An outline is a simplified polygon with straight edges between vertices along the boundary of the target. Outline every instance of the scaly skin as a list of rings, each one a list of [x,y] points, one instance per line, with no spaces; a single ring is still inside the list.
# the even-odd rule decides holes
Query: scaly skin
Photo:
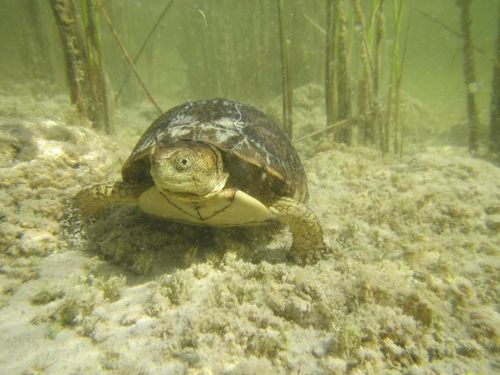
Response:
[[[291,254],[295,261],[302,264],[306,264],[316,261],[326,250],[326,246],[323,240],[323,233],[318,219],[314,213],[305,205],[289,197],[280,197],[270,205],[270,210],[277,215],[278,220],[290,226],[292,234],[293,241],[291,250]]]
[[[90,217],[98,217],[107,208],[114,205],[124,204],[127,205],[133,205],[137,204],[137,199],[147,187],[142,184],[136,184],[120,182],[98,184],[85,189],[80,192],[75,196],[74,201],[76,205],[85,216]]]

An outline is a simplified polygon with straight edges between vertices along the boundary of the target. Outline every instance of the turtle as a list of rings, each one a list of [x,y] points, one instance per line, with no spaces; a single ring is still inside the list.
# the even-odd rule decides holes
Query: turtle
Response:
[[[138,205],[145,213],[167,220],[195,225],[221,227],[261,225],[280,222],[290,227],[292,234],[291,256],[299,263],[306,263],[318,257],[326,248],[320,223],[316,215],[307,207],[308,195],[307,178],[298,154],[285,133],[271,118],[253,106],[229,99],[216,98],[185,102],[167,111],[153,122],[140,138],[121,170],[122,181],[98,184],[84,189],[77,194],[76,199],[81,210],[90,215],[95,216],[111,205],[120,204]]]

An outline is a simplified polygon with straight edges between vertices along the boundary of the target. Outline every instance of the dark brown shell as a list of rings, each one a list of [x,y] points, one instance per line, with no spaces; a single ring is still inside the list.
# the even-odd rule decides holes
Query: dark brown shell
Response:
[[[307,201],[307,182],[304,170],[297,153],[287,136],[267,115],[252,106],[226,99],[209,99],[205,100],[187,102],[171,109],[154,121],[139,140],[122,169],[123,180],[127,182],[141,182],[150,180],[149,171],[149,155],[153,147],[160,142],[165,143],[174,143],[179,140],[187,140],[211,144],[221,150],[230,175],[229,184],[258,195],[273,196],[289,196],[303,202]]]

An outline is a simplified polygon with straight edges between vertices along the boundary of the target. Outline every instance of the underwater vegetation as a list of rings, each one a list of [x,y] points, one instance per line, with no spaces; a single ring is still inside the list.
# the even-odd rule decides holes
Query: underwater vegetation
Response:
[[[493,157],[498,151],[498,14],[494,1],[446,1],[438,6],[428,0],[417,6],[404,0],[381,0],[361,1],[331,0],[249,1],[238,4],[231,0],[219,0],[215,4],[207,0],[126,3],[96,0],[54,0],[47,4],[30,7],[10,4],[5,9],[5,19],[9,12],[25,12],[32,21],[27,23],[29,42],[14,39],[6,45],[22,44],[21,65],[14,59],[5,63],[5,69],[18,79],[61,87],[64,72],[71,99],[82,116],[89,119],[94,127],[110,133],[119,123],[113,120],[113,109],[145,99],[150,102],[150,120],[175,105],[194,98],[226,97],[247,102],[263,109],[274,98],[281,95],[282,109],[276,118],[291,136],[294,126],[294,90],[312,82],[323,86],[322,105],[327,117],[314,129],[323,135],[325,126],[335,142],[370,145],[383,151],[398,154],[412,141],[407,128],[408,92],[417,92],[423,81],[427,83],[426,95],[442,102],[460,97],[459,109],[466,117],[459,120],[471,152]],[[36,63],[32,67],[24,57],[31,55]],[[441,83],[436,91],[430,86],[434,80]]]
[[[394,1],[389,5],[383,0],[372,0],[368,17],[359,0],[354,0],[349,8],[345,0],[328,0],[324,2],[326,13],[326,28],[322,29],[309,17],[305,18],[324,35],[324,52],[325,56],[324,81],[326,125],[333,128],[335,141],[350,144],[354,142],[377,146],[384,152],[401,153],[403,148],[403,135],[401,127],[402,84],[412,9],[408,10],[404,0]],[[293,50],[292,37],[297,16],[296,12],[300,2],[286,6],[284,1],[277,0],[278,46],[280,57],[283,129],[292,137],[293,131],[293,88],[297,81],[294,66],[300,66],[301,57]],[[480,122],[476,95],[477,75],[475,65],[475,53],[477,49],[472,37],[471,0],[456,2],[460,12],[461,33],[456,33],[463,41],[463,63],[466,98],[468,138],[469,151],[478,153]],[[493,74],[489,125],[491,141],[485,141],[490,152],[496,153],[498,127],[497,90],[498,65],[493,63]],[[129,65],[147,96],[159,113],[163,112],[145,85],[119,38],[103,5],[98,0],[97,5]],[[94,76],[103,74],[99,62],[98,37],[86,44],[93,44],[97,62],[80,61],[79,66],[87,66],[89,81]],[[226,66],[215,66],[210,70],[205,70],[203,79],[197,79],[197,83],[211,76],[222,76],[218,71],[230,71],[234,77],[230,80],[233,84],[239,79],[229,58]],[[88,12],[85,35],[97,37],[90,15],[98,11],[89,5],[81,9]],[[221,55],[234,54],[239,47],[224,39],[223,43],[218,46]],[[173,4],[171,0],[150,32],[154,32]],[[271,11],[260,3],[257,13],[263,18]],[[69,74],[76,69],[67,68],[68,82],[85,81]],[[389,53],[381,52],[389,37],[392,45]],[[206,40],[201,48],[214,49],[213,40]],[[150,33],[134,60],[138,60],[151,34]],[[63,43],[69,31],[60,27]],[[220,88],[223,78],[216,81],[220,91],[231,92],[235,89],[225,90]],[[67,13],[77,14],[68,1]],[[67,50],[68,60],[79,59]],[[65,6],[66,1],[59,1],[55,10]],[[436,20],[426,12],[420,11],[420,15]],[[103,82],[100,89],[91,92],[106,92]],[[192,66],[187,71],[197,71],[200,67]],[[205,14],[198,8],[203,20],[207,23]],[[83,38],[75,31],[73,39]],[[355,58],[359,58],[356,68],[352,65]],[[353,139],[353,128],[356,128],[357,139]],[[352,88],[352,81],[357,81],[358,87]],[[204,95],[214,96],[213,89]],[[389,19],[385,14],[390,11],[393,16]],[[492,60],[498,62],[498,51]],[[109,117],[103,107],[102,113],[104,117]],[[275,33],[271,33],[263,38],[272,38]],[[77,51],[86,51],[83,44]],[[99,103],[106,103],[106,99],[100,98]],[[256,62],[261,54],[257,49]],[[97,67],[100,73],[92,73]],[[224,29],[213,32],[228,32]],[[262,66],[256,71],[266,69]],[[89,101],[81,99],[82,104]],[[93,121],[96,127],[101,125]]]

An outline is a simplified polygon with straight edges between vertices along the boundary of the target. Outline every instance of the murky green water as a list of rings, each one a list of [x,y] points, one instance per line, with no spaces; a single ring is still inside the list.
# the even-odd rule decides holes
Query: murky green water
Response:
[[[456,1],[383,1],[354,1],[285,0],[279,19],[277,1],[208,0],[142,1],[74,1],[75,14],[64,13],[63,24],[79,25],[80,49],[63,49],[54,11],[69,1],[0,1],[0,327],[0,374],[307,374],[422,373],[493,374],[498,372],[499,321],[498,300],[500,229],[500,172],[488,150],[492,76],[499,17],[496,0],[472,1],[470,11],[476,82],[469,82],[468,92],[476,94],[478,157],[471,157],[462,48],[465,42]],[[191,99],[223,97],[255,105],[281,126],[283,115],[283,40],[287,42],[293,140],[308,179],[309,206],[322,227],[326,249],[304,265],[289,255],[293,239],[286,226],[219,228],[193,226],[154,218],[141,211],[129,196],[89,220],[73,198],[85,187],[121,180],[121,168],[142,133],[160,113]],[[273,194],[258,196],[272,181],[284,191],[295,175],[282,180],[274,164],[265,165],[263,147],[284,145],[261,134],[247,135],[239,143],[254,141],[258,156],[221,150],[213,157],[223,163],[230,187],[260,198],[265,217]],[[90,16],[98,28],[101,70],[87,67],[79,51],[91,51]],[[132,74],[99,8],[101,3],[143,83]],[[332,52],[331,75],[325,80],[327,39]],[[112,135],[103,130],[104,112],[111,116]],[[242,114],[230,124],[239,132],[246,117]],[[327,20],[337,19],[333,40]],[[206,211],[198,203],[188,209]],[[221,133],[215,133],[216,145],[221,144]],[[292,222],[294,231],[308,232]],[[328,120],[336,125],[324,132]],[[400,10],[399,33],[395,31]]]

